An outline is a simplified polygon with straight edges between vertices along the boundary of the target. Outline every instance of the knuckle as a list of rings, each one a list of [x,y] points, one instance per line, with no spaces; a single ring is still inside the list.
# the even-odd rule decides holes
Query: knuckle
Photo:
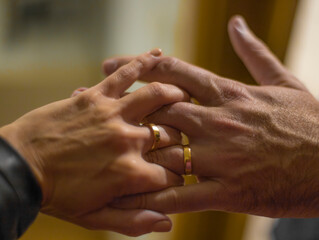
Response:
[[[167,199],[171,199],[172,209],[179,209],[183,208],[182,203],[180,200],[179,196],[176,191],[172,189],[168,194],[169,194],[169,198]]]
[[[124,160],[120,170],[121,171],[124,178],[124,181],[128,183],[133,186],[134,185],[137,183],[137,179],[139,179],[140,178],[139,173],[138,162],[136,159],[130,158],[125,161]]]
[[[97,124],[101,123],[103,124],[108,124],[104,127],[107,128],[108,125],[109,126],[109,122],[112,119],[119,114],[115,107],[111,108],[101,104],[96,104],[94,108],[91,112],[90,114],[91,120],[92,122]],[[117,129],[120,133],[120,130],[122,130],[119,125],[121,124],[117,123],[114,121],[113,127],[116,126],[117,126],[116,131]]]
[[[119,69],[117,73],[116,74],[116,78],[119,79],[126,79],[131,78],[134,72],[133,73],[131,65],[127,65]]]
[[[142,69],[146,68],[147,64],[146,59],[142,57],[137,57],[134,61],[135,65],[137,69]]]
[[[98,102],[100,97],[100,93],[96,91],[86,91],[76,96],[76,105],[80,108],[85,108],[94,105]]]
[[[126,182],[127,180],[128,184],[132,186],[132,188],[136,189],[136,191],[139,191],[139,188],[146,185],[150,184],[151,181],[152,183],[152,176],[144,171],[143,168],[137,166],[137,164],[134,165],[136,166],[132,166],[131,171],[127,173]],[[140,202],[141,201],[137,202],[140,203]],[[141,200],[143,200],[142,198]]]
[[[208,87],[205,89],[203,89],[203,95],[210,96],[212,91],[213,93],[214,98],[209,101],[214,102],[214,104],[220,105],[225,104],[232,101],[243,98],[247,98],[249,97],[249,93],[242,83],[240,83],[232,80],[226,79],[222,77],[215,75],[211,76],[209,76],[208,79],[207,83]]]
[[[150,94],[158,99],[159,99],[166,103],[171,103],[185,100],[189,98],[188,94],[181,89],[173,85],[160,83],[158,82],[153,82],[147,85]]]
[[[135,134],[131,132],[130,126],[122,122],[117,120],[117,113],[108,113],[104,111],[103,115],[103,107],[101,111],[95,110],[99,113],[95,113],[91,121],[96,127],[98,132],[96,133],[97,141],[101,138],[100,144],[104,144],[110,148],[114,154],[120,154],[128,151],[133,148],[138,147],[139,142],[136,139]]]
[[[183,102],[176,102],[169,105],[165,105],[155,112],[145,118],[148,122],[153,122],[157,123],[164,122],[168,119],[172,119],[174,117],[180,117],[182,116],[186,118],[191,118],[191,108],[194,104]]]
[[[71,97],[73,97],[77,96],[88,89],[89,88],[83,87],[79,88],[78,88],[73,91],[71,95]]]
[[[140,167],[139,168],[135,168],[135,173],[132,175],[135,180],[135,184],[139,185],[140,186],[145,185],[146,182],[150,182],[152,178],[149,173],[145,172],[144,168]]]
[[[184,102],[176,102],[178,103],[174,103],[166,108],[165,114],[169,117],[171,118],[175,118],[176,117],[180,119],[184,119],[195,124],[194,126],[198,124],[202,121],[202,117],[203,113],[200,112],[203,112],[198,109],[202,107],[190,103]],[[166,117],[164,114],[163,117]]]
[[[111,124],[110,125],[111,130],[112,128],[112,132],[116,134],[115,138],[121,141],[125,142],[126,138],[128,138],[128,137],[130,133],[129,128],[128,130],[128,126],[126,126],[123,124],[119,122],[115,122]]]
[[[120,68],[116,73],[116,78],[119,79],[130,79],[137,78],[139,74],[140,70],[145,68],[147,64],[145,59],[143,57],[139,57],[135,59],[130,63]]]
[[[175,112],[185,113],[185,111],[196,110],[194,109],[198,108],[198,106],[188,102],[179,102],[172,104],[171,107],[168,107],[168,111],[170,114],[170,111]]]
[[[128,161],[124,159],[118,159],[108,167],[108,171],[115,176],[117,176],[115,181],[116,183],[115,185],[119,187],[118,191],[118,195],[120,196],[127,195],[132,192],[133,188],[139,187],[137,186],[136,185],[137,181],[135,180],[139,177],[135,172],[136,168],[137,170],[136,164],[137,166],[136,160],[133,159]]]
[[[166,96],[167,94],[166,90],[165,85],[158,82],[153,82],[148,85],[147,84],[148,90],[151,94],[152,95],[158,98],[162,98]]]
[[[162,61],[157,65],[157,69],[161,72],[174,72],[177,67],[178,64],[180,60],[176,58],[172,57],[164,57]]]
[[[145,194],[140,194],[138,197],[137,207],[141,209],[147,209],[149,207],[148,204],[147,198]]]
[[[251,100],[252,98],[250,93],[247,88],[248,87],[241,86],[243,85],[237,82],[230,81],[228,85],[223,92],[222,95],[223,102],[228,102],[238,100]]]
[[[205,96],[209,96],[208,101],[213,103],[215,105],[219,105],[224,103],[223,94],[223,92],[221,86],[224,82],[224,79],[214,74],[210,73],[203,75],[201,79],[204,87],[202,87],[202,95],[205,99]]]

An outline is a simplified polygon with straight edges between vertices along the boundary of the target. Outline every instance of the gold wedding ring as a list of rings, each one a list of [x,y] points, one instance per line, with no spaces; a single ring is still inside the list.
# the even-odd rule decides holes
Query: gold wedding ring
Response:
[[[182,142],[184,158],[184,171],[186,176],[192,175],[192,160],[191,149],[189,145],[189,139],[187,135],[182,132],[181,131]],[[199,101],[196,99],[192,97],[190,98],[190,102],[196,105],[200,105]]]
[[[182,146],[190,145],[189,144],[189,139],[186,134],[185,135],[182,131],[181,134],[182,142]]]
[[[191,147],[190,149],[189,145],[185,145],[187,146],[183,146],[184,157],[184,161],[185,175],[191,175],[192,173],[192,169],[191,152]]]
[[[200,105],[199,101],[193,97],[191,97],[190,100],[190,102],[196,105]]]
[[[151,146],[151,151],[155,150],[157,147],[160,141],[160,131],[158,127],[154,124],[150,123],[146,123],[142,125],[149,127],[152,130],[154,138],[152,148]]]
[[[184,157],[184,163],[185,175],[191,175],[192,173],[191,149],[189,145],[189,139],[185,133],[181,132],[182,142]]]

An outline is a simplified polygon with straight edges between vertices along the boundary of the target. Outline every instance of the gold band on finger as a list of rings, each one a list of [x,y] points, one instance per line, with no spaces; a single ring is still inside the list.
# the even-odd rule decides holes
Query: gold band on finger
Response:
[[[193,97],[191,97],[190,100],[190,102],[196,105],[200,105],[199,101]]]
[[[183,146],[184,157],[184,161],[185,175],[191,175],[192,173],[192,168],[191,153],[191,149],[188,144],[187,146]]]
[[[187,135],[182,132],[179,134],[181,134],[182,142],[182,146],[190,145],[189,144],[189,139]]]
[[[146,123],[142,125],[149,127],[152,130],[154,138],[152,148],[151,146],[151,151],[155,150],[159,144],[160,140],[160,131],[158,127],[154,124],[150,123]]]

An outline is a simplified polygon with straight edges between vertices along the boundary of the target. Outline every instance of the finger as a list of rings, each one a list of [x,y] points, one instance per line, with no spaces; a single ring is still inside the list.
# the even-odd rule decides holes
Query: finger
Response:
[[[140,80],[148,82],[158,82],[172,84],[181,88],[188,92],[191,96],[195,98],[203,105],[211,104],[215,106],[222,104],[226,98],[228,100],[237,88],[233,86],[239,86],[242,84],[226,79],[222,78],[210,72],[172,57],[161,57],[160,62],[149,72],[144,75]],[[104,69],[109,75],[119,67],[128,63],[128,61],[132,58],[128,57],[122,58],[113,58],[104,62]]]
[[[185,175],[184,151],[184,147],[180,145],[172,146],[156,150],[157,151],[147,152],[144,156],[144,158],[147,162],[162,166],[163,167],[178,175]],[[193,175],[203,176],[220,177],[225,171],[223,161],[222,163],[218,156],[207,156],[203,154],[204,150],[201,146],[194,145],[190,145],[191,153],[191,167]]]
[[[132,160],[127,161],[123,161],[123,164],[118,163],[116,171],[122,176],[126,176],[127,187],[119,189],[117,193],[116,192],[116,197],[120,197],[139,193],[148,192],[158,191],[169,187],[176,186],[180,186],[184,184],[184,180],[182,176],[176,174],[169,170],[164,168],[161,166],[147,162],[143,157],[138,149],[140,155],[140,159],[136,158],[136,154],[129,156],[125,157]]]
[[[123,107],[122,111],[125,118],[129,120],[137,123],[141,122],[144,117],[152,113],[161,107],[173,103],[183,101],[189,101],[189,96],[186,92],[175,86],[167,84],[163,84],[155,82],[143,87],[128,95],[123,97],[119,100]]]
[[[179,145],[177,146],[173,146],[146,153],[144,157],[148,162],[160,165],[161,166],[179,175],[181,175],[185,174],[183,146]],[[194,157],[192,154],[192,164],[193,174],[195,174],[194,164],[195,160],[194,161]]]
[[[105,60],[102,65],[102,69],[103,73],[107,76],[111,74],[117,70],[120,67],[127,64],[128,63],[132,61],[135,57],[136,56],[125,56],[127,57],[122,57],[112,58]],[[115,61],[113,60],[116,59]]]
[[[129,177],[129,180],[126,185],[127,185],[125,189],[119,189],[118,193],[115,197],[121,197],[141,193],[158,191],[174,186],[180,186],[184,185],[184,178],[181,176],[176,174],[171,171],[160,166],[156,164],[149,163],[144,160],[143,159],[143,163],[139,163],[139,167],[137,168],[130,169],[125,166],[123,171],[129,172],[125,175]]]
[[[249,71],[257,82],[262,85],[275,85],[284,86],[307,91],[304,85],[294,77],[289,72],[266,46],[265,44],[254,35],[248,27],[243,18],[239,16],[234,16],[229,22],[228,30],[231,41],[234,48],[239,57],[240,57]]]
[[[162,125],[156,125],[159,131],[160,138],[159,142],[155,144],[156,149],[160,149],[166,147],[181,144],[182,142],[182,137],[180,131],[177,130],[168,126]],[[144,132],[145,138],[145,140],[144,153],[149,152],[154,144],[155,139],[154,132],[152,128],[146,125],[140,128]]]
[[[141,55],[135,58],[127,64],[121,67],[116,71],[95,87],[107,96],[119,98],[124,92],[128,88],[137,80],[142,77],[145,73],[155,67],[160,60],[159,56],[160,57],[162,53],[160,49],[155,49],[151,51]]]
[[[227,208],[227,202],[225,200],[227,195],[220,183],[216,181],[209,181],[205,182],[178,187],[174,187],[158,192],[142,194],[127,197],[115,200],[111,205],[118,208],[129,209],[149,209],[167,214],[193,211],[212,210],[222,210]]]
[[[182,186],[184,183],[184,178],[181,176],[176,174],[168,169],[162,167],[162,166],[144,161],[144,164],[140,171],[136,171],[136,178],[138,182],[134,185],[130,194],[159,191],[164,189],[175,186]]]
[[[93,230],[109,230],[130,236],[137,236],[152,232],[166,232],[171,230],[172,224],[171,220],[163,214],[148,210],[126,210],[116,209],[109,207],[105,207],[105,208],[81,217],[73,222]]]
[[[207,133],[204,131],[208,131],[213,128],[212,123],[214,123],[213,119],[217,121],[225,115],[222,109],[220,108],[209,109],[206,107],[185,102],[178,102],[173,104],[165,106],[160,109],[152,114],[146,117],[144,121],[150,123],[158,124],[163,125],[167,125],[177,129],[186,134],[189,138],[197,137],[201,138]],[[205,126],[205,129],[202,127]]]
[[[89,88],[85,87],[80,87],[82,88],[79,88],[73,91],[73,94],[72,92],[71,97],[74,97],[87,90]]]

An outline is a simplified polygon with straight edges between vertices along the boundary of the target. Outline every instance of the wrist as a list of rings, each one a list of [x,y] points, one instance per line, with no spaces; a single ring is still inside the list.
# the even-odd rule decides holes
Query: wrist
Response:
[[[46,198],[45,190],[46,188],[44,182],[44,178],[41,169],[41,165],[37,159],[36,154],[33,152],[31,147],[28,142],[24,141],[24,133],[21,137],[19,133],[23,131],[19,131],[17,127],[14,123],[10,124],[0,128],[0,140],[1,138],[21,157],[21,161],[23,161],[31,172],[37,184],[40,188],[41,193],[42,197],[42,205]]]
[[[12,191],[11,199],[14,200],[6,206],[7,210],[14,212],[12,208],[14,208],[17,213],[16,217],[17,223],[16,230],[14,230],[18,236],[22,236],[21,235],[35,218],[41,206],[42,193],[40,187],[31,170],[29,166],[23,158],[7,141],[0,137],[0,169],[1,177],[7,182],[8,186]]]

